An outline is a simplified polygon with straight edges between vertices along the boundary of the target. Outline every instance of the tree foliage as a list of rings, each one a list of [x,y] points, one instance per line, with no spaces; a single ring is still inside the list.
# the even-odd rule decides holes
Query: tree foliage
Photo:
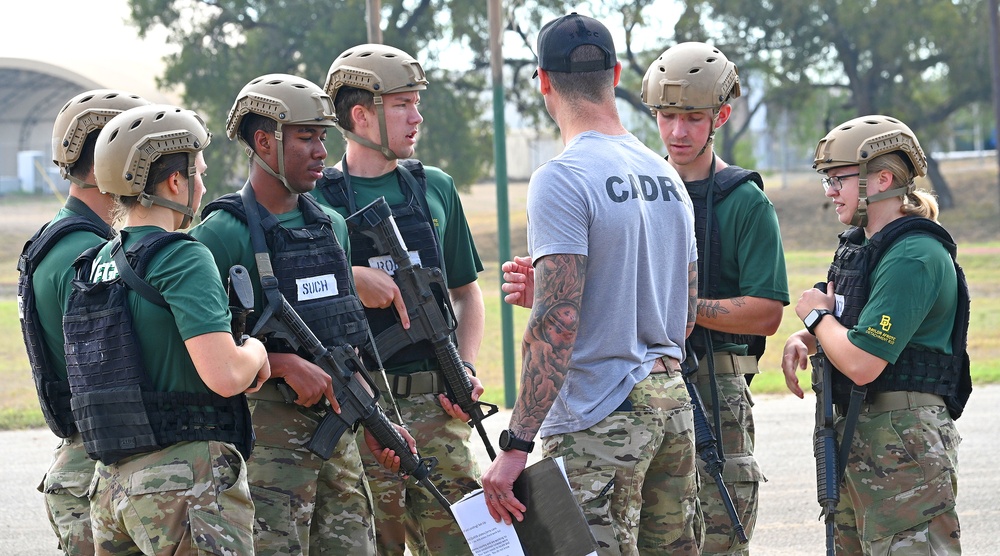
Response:
[[[303,77],[323,86],[330,64],[343,50],[368,41],[364,0],[129,0],[132,22],[143,36],[154,28],[166,28],[169,42],[179,49],[167,58],[164,74],[157,80],[160,87],[180,90],[185,106],[197,110],[208,122],[217,139],[206,153],[214,174],[223,178],[213,181],[213,195],[239,184],[245,174],[246,157],[236,142],[224,140],[226,118],[238,92],[249,80],[267,73],[288,73]],[[400,48],[421,60],[432,83],[422,94],[422,140],[418,147],[418,156],[429,164],[442,167],[461,186],[468,186],[483,174],[491,155],[489,125],[484,125],[481,115],[489,113],[479,92],[483,79],[475,75],[449,73],[436,62],[436,55],[442,43],[457,42],[479,51],[486,50],[486,4],[451,0],[383,0],[381,14],[384,43]],[[332,130],[327,142],[330,164],[344,152],[337,130]]]
[[[727,53],[747,62],[766,80],[768,105],[797,108],[822,89],[829,98],[842,100],[830,104],[822,121],[814,122],[817,141],[832,126],[852,117],[877,113],[891,115],[907,123],[928,147],[937,130],[957,111],[977,101],[990,100],[990,81],[982,77],[989,67],[989,25],[985,0],[882,0],[801,2],[797,0],[692,0],[692,11],[707,29],[712,29],[709,37]],[[931,160],[930,178],[944,208],[952,205],[950,190]]]

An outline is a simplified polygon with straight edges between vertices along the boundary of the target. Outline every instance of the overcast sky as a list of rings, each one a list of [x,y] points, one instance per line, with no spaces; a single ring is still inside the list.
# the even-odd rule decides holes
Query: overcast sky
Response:
[[[25,58],[43,61],[82,74],[106,87],[127,90],[153,100],[168,101],[169,97],[157,97],[154,76],[162,70],[161,58],[171,51],[163,44],[163,34],[157,34],[144,40],[139,39],[135,29],[126,23],[129,13],[126,0],[18,0],[4,2],[2,30],[0,28],[0,57]]]

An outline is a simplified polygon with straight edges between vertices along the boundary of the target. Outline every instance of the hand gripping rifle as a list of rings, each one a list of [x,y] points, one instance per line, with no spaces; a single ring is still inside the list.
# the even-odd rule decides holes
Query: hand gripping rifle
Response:
[[[272,336],[286,342],[294,351],[307,353],[309,360],[325,371],[332,379],[341,413],[337,414],[328,408],[306,447],[324,460],[330,457],[344,432],[348,430],[356,431],[359,425],[363,425],[384,448],[393,450],[400,459],[400,469],[420,482],[445,508],[450,510],[450,504],[430,480],[428,475],[437,462],[435,458],[421,458],[411,452],[407,443],[391,424],[378,404],[380,393],[352,347],[345,344],[329,350],[323,345],[280,292],[273,290],[275,305],[266,322],[260,323],[255,334]],[[244,269],[234,274],[249,282],[248,272]],[[235,276],[231,269],[230,277]]]
[[[498,412],[497,405],[471,400],[472,385],[451,335],[456,328],[449,323],[456,322],[442,272],[437,268],[423,268],[412,263],[403,240],[396,226],[388,204],[381,197],[347,218],[348,227],[368,237],[373,241],[377,252],[389,254],[396,266],[393,278],[400,291],[410,319],[410,329],[405,329],[398,323],[380,333],[374,340],[381,357],[387,360],[401,349],[424,340],[431,343],[447,384],[450,398],[465,412],[471,416],[469,425],[476,428],[492,461],[497,458],[481,420]],[[435,287],[443,293],[444,307],[434,296]],[[488,408],[485,414],[482,407]]]
[[[719,491],[721,499],[733,526],[734,533],[741,543],[747,543],[748,539],[732,499],[724,482],[722,476],[724,461],[719,454],[715,435],[706,416],[703,402],[694,379],[694,374],[699,368],[697,356],[689,341],[686,347],[686,358],[682,364],[681,369],[688,392],[691,398],[694,418],[696,451],[705,464],[706,472],[713,477]]]

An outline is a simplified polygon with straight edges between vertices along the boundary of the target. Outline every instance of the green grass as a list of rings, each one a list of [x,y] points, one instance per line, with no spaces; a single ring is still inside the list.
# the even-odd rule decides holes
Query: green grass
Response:
[[[1000,324],[1000,243],[960,245],[960,261],[967,272],[973,298],[969,343],[974,384],[1000,383],[1000,340],[995,333]],[[0,430],[6,430],[44,425],[33,386],[20,332],[15,300],[0,301]],[[761,361],[761,374],[753,380],[754,394],[782,394],[787,392],[780,368],[780,357],[785,338],[802,327],[801,323],[794,313],[793,306],[800,293],[825,275],[832,253],[825,251],[788,251],[786,257],[792,303],[786,309],[779,331],[769,339],[767,350]],[[486,332],[477,363],[478,374],[487,389],[483,400],[503,406],[505,401],[501,331],[499,272],[497,263],[489,263],[480,278],[486,306]],[[514,373],[519,377],[521,340],[529,314],[529,310],[513,307]],[[801,384],[809,384],[808,372],[802,371],[799,378]]]

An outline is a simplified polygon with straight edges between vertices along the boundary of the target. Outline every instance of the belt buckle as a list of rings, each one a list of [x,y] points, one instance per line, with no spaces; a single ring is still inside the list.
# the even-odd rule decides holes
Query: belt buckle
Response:
[[[409,397],[411,392],[413,382],[408,375],[393,375],[393,391],[394,395],[401,397]],[[405,379],[405,391],[401,392],[399,389],[399,382]]]

